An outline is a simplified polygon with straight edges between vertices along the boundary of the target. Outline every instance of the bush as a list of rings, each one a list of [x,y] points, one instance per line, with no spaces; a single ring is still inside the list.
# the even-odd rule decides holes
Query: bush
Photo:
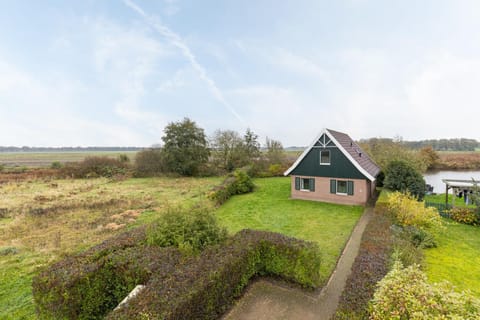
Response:
[[[477,210],[469,208],[461,207],[453,207],[449,212],[450,217],[454,220],[461,223],[471,225],[478,225],[479,223],[479,214],[478,216]]]
[[[121,176],[127,174],[129,168],[128,164],[115,159],[110,158],[103,156],[101,157],[93,156],[91,157],[86,157],[83,161],[75,163],[70,163],[64,166],[63,171],[64,175],[75,178],[85,178],[106,177],[110,178],[116,176]]]
[[[424,202],[418,202],[415,197],[409,194],[405,194],[398,192],[394,192],[387,195],[387,210],[395,219],[400,226],[413,226],[422,230],[430,230],[434,231],[441,226],[442,222],[437,209],[432,207],[425,207]]]
[[[281,164],[271,164],[268,169],[268,173],[269,172],[271,176],[283,176],[284,169],[283,168]]]
[[[393,319],[478,319],[480,316],[480,301],[466,292],[458,293],[454,291],[452,286],[447,283],[437,284],[429,284],[425,275],[416,264],[404,269],[400,262],[396,262],[393,268],[380,283],[371,304],[371,312],[370,319],[374,320]]]
[[[139,177],[158,176],[163,174],[167,171],[166,168],[165,161],[163,153],[160,149],[150,149],[138,152],[135,158],[135,176]]]
[[[62,163],[58,161],[55,161],[51,163],[50,168],[53,169],[61,169],[63,167]]]
[[[206,250],[198,257],[192,257],[173,272],[165,276],[162,271],[154,275],[143,290],[127,304],[109,314],[107,319],[212,319],[217,318],[231,306],[234,298],[239,296],[251,277],[257,274],[275,275],[297,282],[306,287],[314,287],[318,285],[320,280],[319,276],[320,260],[318,245],[274,233],[248,230],[243,230],[237,234],[225,245],[221,247],[212,247]]]
[[[232,196],[238,194],[242,194],[252,192],[255,186],[250,176],[243,170],[237,169],[234,173],[228,176],[227,177],[220,186],[215,187],[213,191],[208,195],[209,198],[217,202],[217,204],[222,204],[226,201]]]
[[[155,245],[163,247],[170,246],[175,246],[187,251],[198,252],[202,250],[207,246],[220,243],[226,239],[227,233],[226,229],[219,226],[217,222],[216,216],[204,207],[198,207],[189,210],[178,208],[168,210],[162,217],[148,226],[146,234],[147,236],[147,243],[150,245]]]
[[[359,252],[355,260],[340,299],[336,314],[334,319],[362,319],[367,318],[368,312],[368,303],[373,297],[376,287],[377,282],[381,280],[388,272],[390,255],[392,243],[391,228],[390,230],[391,220],[386,215],[376,214],[368,223],[362,236]]]
[[[37,312],[42,318],[67,318],[94,319],[101,318],[120,302],[137,284],[144,283],[150,278],[151,274],[159,269],[172,271],[180,258],[178,250],[144,246],[145,240],[145,228],[139,228],[124,233],[110,239],[82,253],[67,258],[47,268],[33,279],[32,289]]]
[[[419,200],[422,200],[425,194],[425,181],[423,177],[420,172],[415,169],[412,165],[405,161],[400,160],[396,160],[389,163],[386,169],[386,175],[384,181],[384,187],[390,190],[395,191],[408,192],[413,195]]]

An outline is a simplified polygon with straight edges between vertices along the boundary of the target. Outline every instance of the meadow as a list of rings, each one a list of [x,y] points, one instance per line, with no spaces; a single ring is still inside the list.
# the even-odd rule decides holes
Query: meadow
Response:
[[[114,181],[101,178],[85,180],[54,180],[48,179],[0,184],[0,319],[33,319],[35,314],[31,291],[31,281],[38,268],[58,260],[68,254],[83,250],[133,226],[148,223],[167,207],[181,204],[187,206],[205,200],[205,192],[221,182],[221,178],[158,178],[130,179],[122,181]]]
[[[71,152],[0,152],[0,165],[4,165],[8,167],[16,166],[19,167],[49,167],[54,162],[58,162],[62,163],[82,161],[87,157],[94,156],[104,156],[112,158],[117,158],[122,154],[126,154],[133,163],[137,151],[126,151],[122,152],[116,151],[79,151],[77,152],[73,151]]]
[[[50,179],[30,180],[0,184],[0,306],[0,319],[32,319],[36,317],[31,291],[31,280],[40,268],[60,259],[69,254],[81,251],[127,229],[150,222],[168,208],[180,204],[187,207],[201,202],[213,207],[214,203],[206,198],[207,192],[220,183],[223,178],[153,178],[131,179],[116,181],[100,178],[95,179],[57,180]],[[245,228],[275,231],[299,238],[318,242],[322,252],[321,276],[324,281],[328,278],[363,208],[358,206],[345,206],[289,199],[290,191],[289,178],[255,179],[256,189],[252,194],[235,196],[215,210],[220,222],[232,233]]]

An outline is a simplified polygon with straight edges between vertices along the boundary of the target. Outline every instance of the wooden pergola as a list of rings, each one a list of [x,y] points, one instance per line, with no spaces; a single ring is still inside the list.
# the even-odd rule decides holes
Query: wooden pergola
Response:
[[[479,181],[472,179],[468,180],[446,179],[442,179],[442,180],[446,185],[446,205],[448,205],[448,193],[450,189],[454,189],[461,190],[465,193],[474,190],[479,187],[480,187],[480,181]],[[463,201],[467,202],[468,200],[468,196],[465,196]],[[454,192],[454,196],[455,198],[455,194]]]

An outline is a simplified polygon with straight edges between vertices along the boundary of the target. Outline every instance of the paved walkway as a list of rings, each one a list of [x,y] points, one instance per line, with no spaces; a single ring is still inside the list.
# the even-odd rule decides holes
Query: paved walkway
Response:
[[[299,289],[285,288],[264,280],[260,280],[251,286],[230,312],[223,317],[224,320],[280,320],[278,319],[305,320],[311,319],[320,320],[328,320],[335,314],[339,301],[341,295],[351,271],[351,267],[358,253],[363,232],[367,224],[372,217],[373,213],[373,208],[368,207],[358,221],[327,284],[317,295],[306,293]]]

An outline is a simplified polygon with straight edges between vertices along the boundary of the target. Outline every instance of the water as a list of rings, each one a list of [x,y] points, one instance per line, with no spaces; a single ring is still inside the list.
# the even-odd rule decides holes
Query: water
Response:
[[[470,180],[473,178],[476,180],[480,180],[480,170],[472,171],[445,171],[441,170],[439,171],[430,171],[424,174],[424,176],[426,183],[432,185],[434,188],[433,192],[438,193],[445,193],[445,183],[442,182],[442,179],[453,179]]]

